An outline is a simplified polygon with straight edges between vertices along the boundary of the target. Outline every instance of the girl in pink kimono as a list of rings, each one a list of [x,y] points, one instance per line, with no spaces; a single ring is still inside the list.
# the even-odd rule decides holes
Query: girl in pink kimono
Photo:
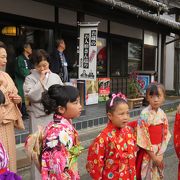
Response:
[[[55,180],[76,180],[80,179],[79,177],[77,165],[77,158],[80,153],[82,148],[78,140],[78,134],[72,124],[72,119],[80,116],[82,108],[80,102],[79,93],[77,89],[71,86],[52,85],[48,90],[48,91],[43,94],[42,99],[42,103],[44,107],[47,114],[54,112],[53,121],[48,124],[46,128],[44,133],[43,138],[41,173],[42,180],[52,179]]]
[[[167,117],[163,110],[160,107],[164,101],[165,95],[165,91],[164,86],[158,83],[151,83],[147,89],[146,93],[146,97],[149,103],[149,106],[147,107],[141,112],[140,117],[138,120],[137,127],[137,144],[140,148],[140,149],[137,156],[137,179],[140,180],[158,180],[163,179],[163,168],[164,170],[163,156],[166,149],[171,136],[169,130]]]
[[[8,167],[8,163],[9,161],[8,156],[1,142],[0,143],[0,180],[22,180],[22,178],[13,172],[9,171]]]

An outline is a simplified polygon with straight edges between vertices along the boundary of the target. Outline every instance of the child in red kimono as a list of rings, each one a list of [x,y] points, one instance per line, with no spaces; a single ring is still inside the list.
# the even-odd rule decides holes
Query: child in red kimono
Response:
[[[177,109],[177,111],[174,127],[174,145],[176,152],[176,153],[178,157],[180,162],[180,104]],[[180,163],[179,161],[178,174],[178,180],[180,180]]]
[[[136,179],[136,170],[135,166],[136,156],[136,150],[135,139],[133,135],[132,128],[126,125],[130,119],[129,112],[129,108],[126,99],[124,95],[120,93],[116,94],[112,94],[110,98],[106,103],[106,110],[109,121],[106,128],[101,132],[90,146],[89,148],[86,168],[93,180],[107,180],[109,179],[116,180],[120,179],[125,180],[132,180]]]
[[[167,117],[163,110],[160,107],[164,101],[165,97],[165,91],[164,86],[158,83],[151,83],[148,87],[146,91],[146,96],[148,103],[149,101],[149,106],[144,109],[141,113],[137,123],[137,144],[140,148],[140,149],[137,154],[137,180],[158,180],[163,179],[163,172],[164,166],[163,159],[163,155],[166,149],[171,136],[169,130]]]
[[[42,98],[42,102],[44,106],[47,113],[55,112],[54,114],[53,121],[48,124],[43,135],[42,155],[41,160],[41,174],[42,180],[78,180],[80,179],[78,171],[77,162],[78,157],[81,152],[82,148],[78,140],[78,134],[76,130],[72,124],[72,119],[79,117],[81,112],[82,108],[80,104],[79,92],[75,87],[71,86],[62,86],[57,84],[51,86],[48,91],[43,94]]]

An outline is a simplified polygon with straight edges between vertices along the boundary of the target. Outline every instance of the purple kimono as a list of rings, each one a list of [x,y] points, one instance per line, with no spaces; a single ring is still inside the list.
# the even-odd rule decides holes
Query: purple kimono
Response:
[[[22,178],[14,173],[15,172],[10,172],[7,166],[8,166],[8,156],[2,144],[0,142],[0,180],[22,180]]]

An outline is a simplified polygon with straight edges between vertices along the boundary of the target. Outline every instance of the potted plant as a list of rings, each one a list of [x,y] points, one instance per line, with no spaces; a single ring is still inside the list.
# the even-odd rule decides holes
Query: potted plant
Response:
[[[142,80],[138,79],[137,72],[133,71],[129,76],[128,87],[128,104],[130,108],[131,109],[137,107],[141,107],[142,105],[142,104],[144,97],[143,86],[144,88],[144,82]]]

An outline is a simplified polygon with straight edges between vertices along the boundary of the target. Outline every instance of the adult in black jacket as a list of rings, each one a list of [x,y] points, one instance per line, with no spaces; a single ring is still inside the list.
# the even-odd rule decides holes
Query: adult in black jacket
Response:
[[[66,47],[65,43],[63,39],[60,39],[56,40],[56,48],[52,54],[51,55],[50,70],[55,73],[59,75],[63,82],[68,82],[68,63],[66,58],[63,52],[64,52],[64,51]]]

